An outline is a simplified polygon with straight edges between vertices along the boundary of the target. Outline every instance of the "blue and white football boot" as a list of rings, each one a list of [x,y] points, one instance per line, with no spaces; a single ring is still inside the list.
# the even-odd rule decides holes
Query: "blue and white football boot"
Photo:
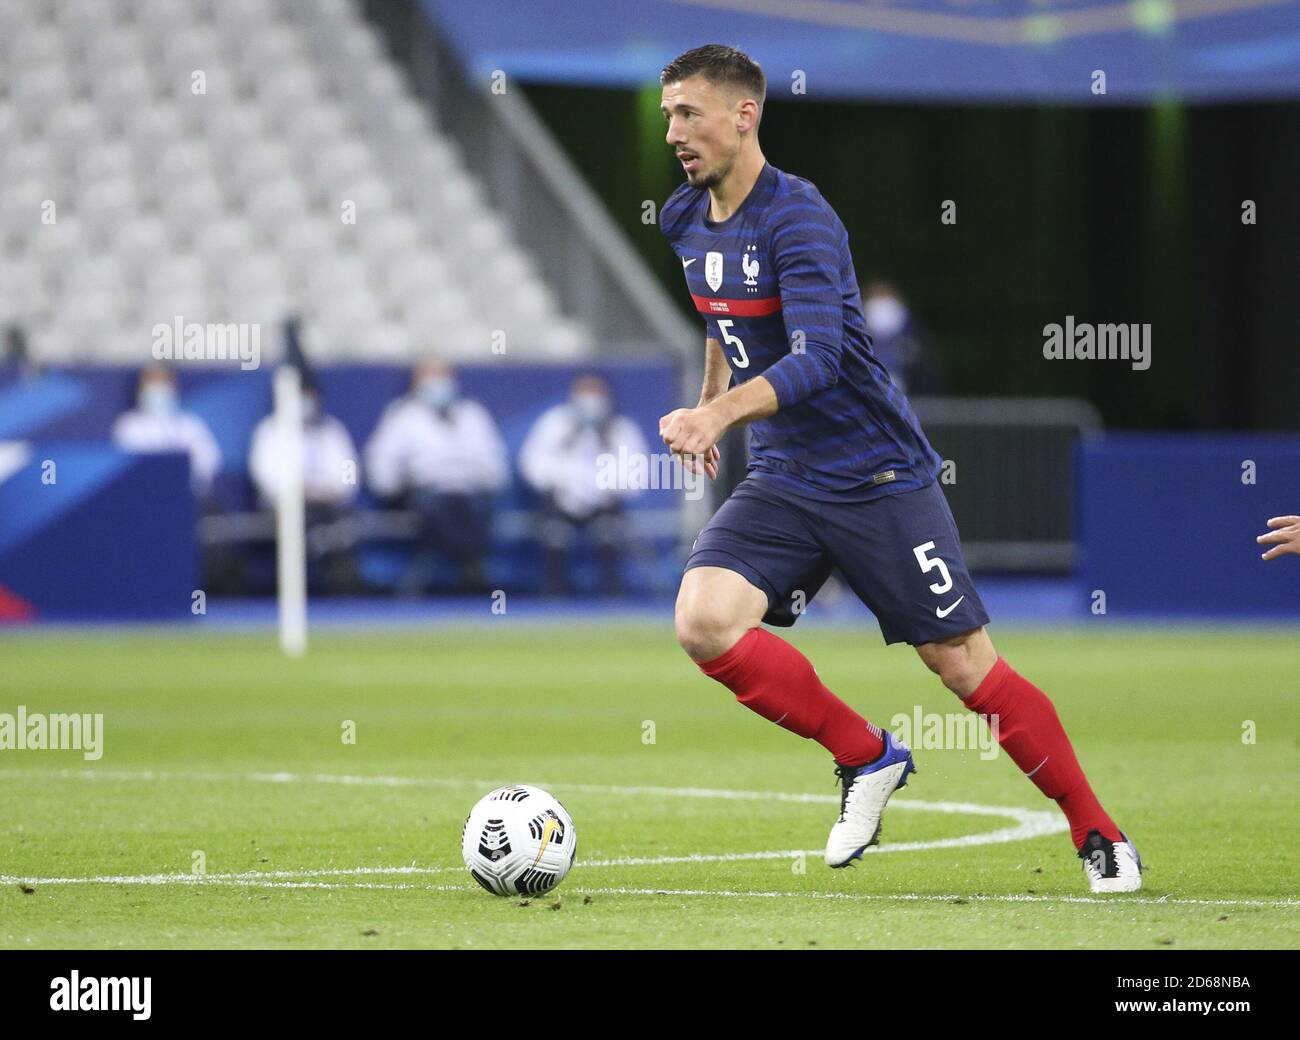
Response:
[[[911,751],[888,731],[882,731],[886,747],[876,760],[861,766],[836,765],[835,773],[842,785],[841,808],[838,819],[831,829],[824,855],[826,864],[833,868],[842,868],[861,857],[866,848],[878,843],[881,826],[881,816],[891,794],[906,785],[908,775],[916,771]]]
[[[1078,851],[1092,893],[1097,894],[1138,891],[1141,887],[1142,862],[1136,848],[1130,839],[1121,831],[1121,841],[1115,842],[1106,838],[1094,828],[1088,834],[1083,845]]]

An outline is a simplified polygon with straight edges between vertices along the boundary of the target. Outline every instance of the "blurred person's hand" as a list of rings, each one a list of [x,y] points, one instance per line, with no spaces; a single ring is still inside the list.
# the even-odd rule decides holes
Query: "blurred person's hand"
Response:
[[[1261,555],[1263,560],[1269,560],[1287,553],[1300,555],[1300,516],[1290,515],[1270,518],[1266,525],[1273,530],[1256,538],[1258,544],[1269,544],[1274,546]]]

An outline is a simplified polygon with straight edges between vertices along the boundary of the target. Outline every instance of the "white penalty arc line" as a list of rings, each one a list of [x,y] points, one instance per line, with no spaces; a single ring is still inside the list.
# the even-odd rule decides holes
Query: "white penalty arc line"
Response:
[[[395,787],[428,786],[466,786],[488,790],[500,784],[484,780],[322,774],[268,773],[226,774],[215,772],[173,772],[83,769],[52,771],[0,771],[0,776],[11,775],[149,782],[179,779],[202,782],[228,782],[233,779],[257,783],[291,784],[306,783]],[[1012,818],[1014,825],[984,832],[924,841],[899,842],[869,847],[865,852],[875,854],[977,846],[1027,840],[1068,830],[1068,824],[1053,812],[957,802],[934,802],[894,799],[890,806],[929,812]],[[453,867],[423,867],[408,866],[205,875],[181,873],[28,879],[0,874],[0,883],[57,885],[91,883],[148,885],[221,883],[246,884],[272,880],[304,887],[303,878],[350,877],[372,874],[437,874],[460,869]],[[747,791],[712,788],[565,784],[562,790],[601,794],[838,805],[838,796],[809,793]],[[631,856],[579,861],[574,868],[600,868],[736,862],[821,857],[823,849],[793,849],[726,853],[702,853],[648,856]]]
[[[875,854],[980,846],[1026,840],[1068,831],[1068,824],[1057,812],[959,802],[894,799],[889,803],[894,808],[951,814],[1012,818],[1014,825],[995,830],[926,841],[897,842],[869,847],[865,852]],[[466,786],[489,790],[501,785],[495,781],[446,778],[421,778],[281,772],[232,774],[210,772],[120,771],[86,769],[51,771],[0,771],[0,775],[49,776],[71,779],[144,781],[185,780],[205,782],[228,782],[233,779],[256,783],[293,784],[311,783],[356,786],[406,787],[417,786]],[[565,791],[630,796],[713,799],[838,805],[839,795],[682,787],[564,784],[556,786]],[[794,849],[751,852],[622,857],[580,862],[584,867],[609,867],[745,861],[822,855],[823,849]]]
[[[0,770],[0,778],[53,778],[79,780],[228,782],[235,780],[257,783],[288,784],[329,784],[345,786],[404,787],[469,787],[490,790],[503,786],[500,778],[488,779],[399,777],[395,776],[276,772],[235,773],[212,771],[120,770],[86,768],[56,770],[16,769]],[[580,783],[551,783],[529,779],[522,782],[567,792],[796,803],[839,804],[839,794],[802,793],[643,785],[604,785]],[[1051,812],[967,803],[892,800],[890,804],[936,811],[1014,817],[1036,813],[1050,817],[1064,830],[1068,825]]]

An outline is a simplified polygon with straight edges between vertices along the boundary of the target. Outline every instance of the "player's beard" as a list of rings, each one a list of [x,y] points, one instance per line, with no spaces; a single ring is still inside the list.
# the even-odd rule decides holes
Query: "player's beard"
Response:
[[[714,167],[711,171],[696,175],[695,179],[691,179],[688,173],[688,181],[693,189],[710,189],[716,187],[731,171],[734,164],[734,160],[723,165]]]

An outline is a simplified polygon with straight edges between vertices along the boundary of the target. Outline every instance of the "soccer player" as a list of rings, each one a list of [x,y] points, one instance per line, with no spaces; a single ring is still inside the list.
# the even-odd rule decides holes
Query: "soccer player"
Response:
[[[955,523],[936,479],[940,462],[905,398],[871,350],[845,228],[812,183],[769,165],[757,141],[766,83],[759,65],[734,48],[709,44],[678,56],[661,74],[666,137],[687,177],[660,209],[660,228],[681,261],[691,299],[706,321],[705,375],[699,404],[661,417],[661,438],[696,471],[717,478],[718,441],[732,425],[750,424],[749,473],[699,535],[688,560],[675,607],[678,642],[705,674],[727,686],[742,704],[780,727],[816,741],[832,754],[841,784],[841,810],[827,840],[825,862],[843,868],[877,842],[885,803],[915,769],[911,753],[894,735],[868,722],[824,685],[803,653],[760,625],[790,626],[836,566],[879,620],[886,643],[906,641],[969,710],[997,719],[999,744],[1036,787],[1063,810],[1092,892],[1135,891],[1142,885],[1139,853],[1096,799],[1049,698],[998,655],[984,627],[989,620],[964,563]]]

